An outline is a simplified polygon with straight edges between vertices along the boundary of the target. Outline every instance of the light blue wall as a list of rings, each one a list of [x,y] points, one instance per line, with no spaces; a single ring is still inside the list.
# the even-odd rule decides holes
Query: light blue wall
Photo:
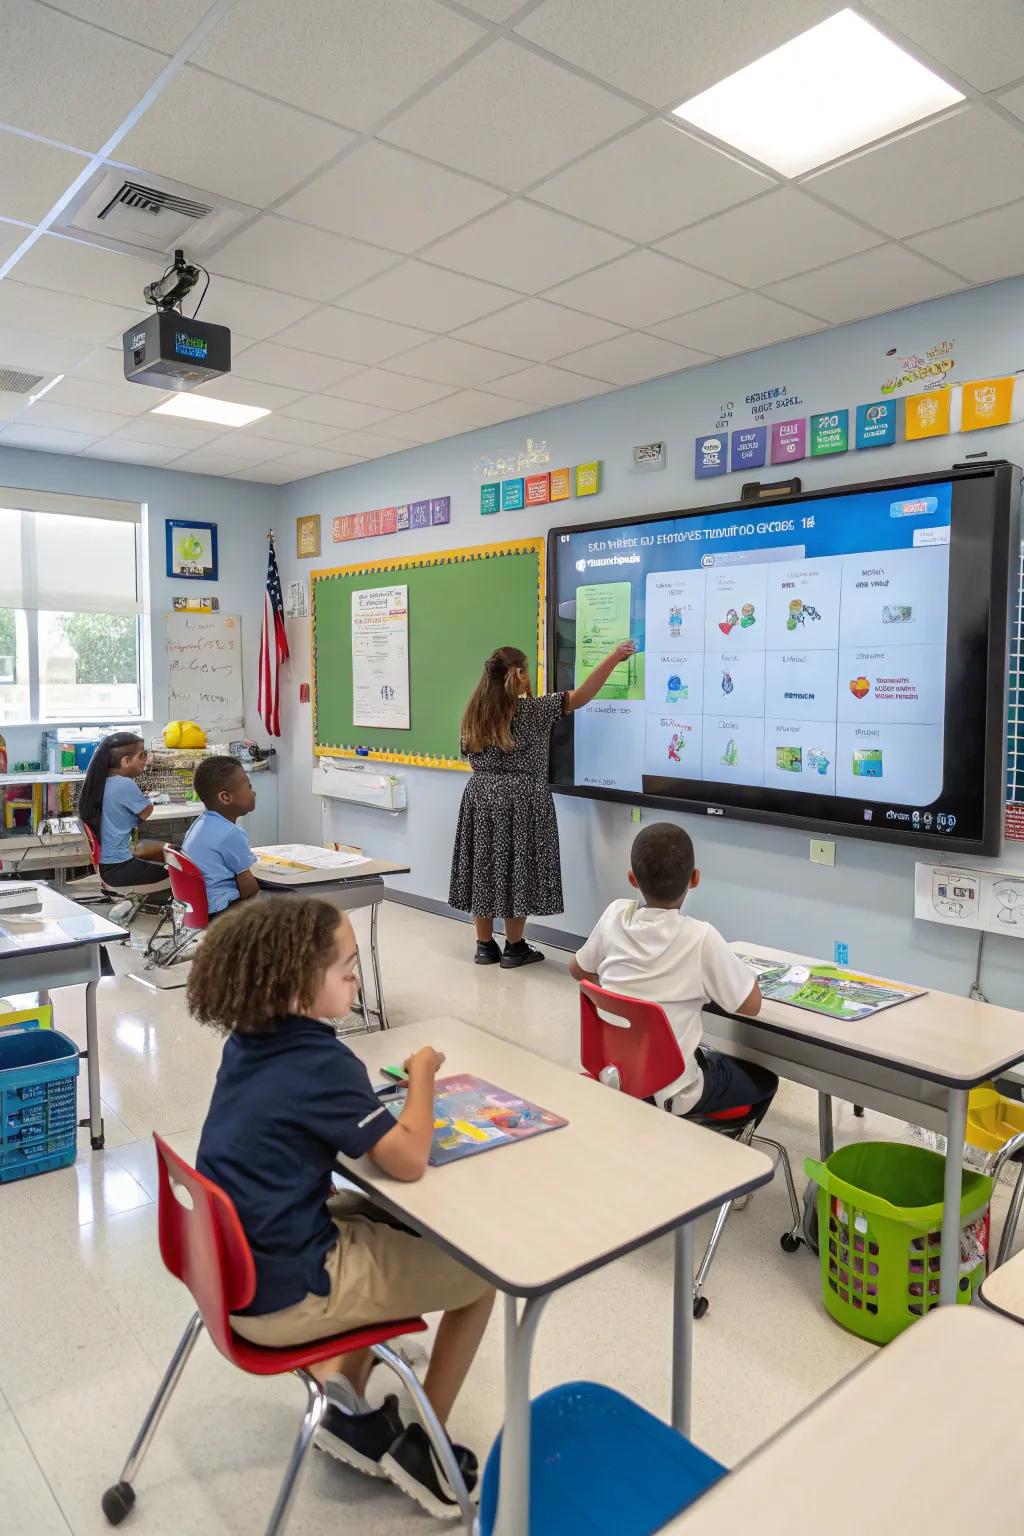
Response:
[[[739,496],[739,475],[696,484],[692,471],[694,437],[715,427],[721,405],[733,401],[735,426],[751,422],[746,394],[780,385],[804,402],[782,416],[849,407],[878,398],[899,356],[952,339],[956,381],[1016,371],[1024,353],[1024,280],[1014,280],[716,364],[294,484],[282,492],[289,518],[279,517],[282,575],[286,580],[314,568],[543,532],[554,524],[699,505]],[[774,827],[684,817],[694,835],[705,878],[692,906],[728,934],[830,955],[835,940],[848,942],[851,962],[936,987],[965,992],[972,979],[976,938],[913,919],[913,850],[840,838],[834,870],[810,864],[807,834]],[[323,831],[412,864],[407,890],[437,900],[446,900],[450,851],[463,777],[447,771],[406,770],[409,810],[402,817],[331,803]],[[585,933],[607,900],[622,890],[632,832],[627,808],[556,796],[562,841],[566,901],[565,930]],[[520,448],[527,437],[547,440],[552,466],[601,459],[604,488],[598,498],[480,519],[479,494],[478,460]],[[1024,426],[1013,427],[799,464],[805,488],[941,468],[978,451],[1024,463]],[[298,683],[309,678],[308,623],[289,624],[293,660],[288,671],[288,746],[282,753],[282,800],[295,819],[282,822],[282,836],[321,837],[321,804],[310,797],[311,711],[297,702]],[[330,544],[332,516],[446,494],[452,497],[452,527],[339,546]],[[1021,1002],[1024,944],[992,936],[987,942],[984,984],[993,1001]],[[325,552],[319,561],[296,561],[290,525],[295,516],[321,514]],[[661,473],[639,474],[632,469],[631,446],[661,437],[668,441],[668,468]],[[1024,870],[1024,845],[1010,843],[997,863]]]

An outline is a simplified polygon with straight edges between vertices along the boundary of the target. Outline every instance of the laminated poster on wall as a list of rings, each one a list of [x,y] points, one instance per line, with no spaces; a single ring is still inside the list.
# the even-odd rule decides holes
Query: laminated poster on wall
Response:
[[[357,726],[388,727],[406,730],[410,728],[409,650],[408,637],[408,585],[384,587],[352,591],[351,626],[353,704],[353,724]]]
[[[201,726],[212,740],[223,739],[225,732],[240,730],[244,723],[242,676],[241,621],[238,615],[179,611],[165,615],[165,651],[167,674],[169,718],[192,720]]]
[[[915,917],[949,926],[1000,934],[1010,937],[1024,938],[1024,872],[985,870],[963,866],[917,863],[915,867]]]

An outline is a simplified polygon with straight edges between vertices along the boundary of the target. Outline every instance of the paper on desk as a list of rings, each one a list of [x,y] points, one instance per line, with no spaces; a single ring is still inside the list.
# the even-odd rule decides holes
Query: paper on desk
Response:
[[[371,861],[363,855],[313,845],[293,844],[262,846],[254,850],[260,862],[280,868],[303,871],[334,870],[353,867]]]

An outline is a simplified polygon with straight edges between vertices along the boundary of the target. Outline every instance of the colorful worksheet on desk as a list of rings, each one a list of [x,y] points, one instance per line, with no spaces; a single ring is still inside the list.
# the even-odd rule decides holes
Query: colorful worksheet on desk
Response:
[[[771,1001],[787,1003],[812,1012],[850,1021],[861,1020],[883,1010],[924,995],[924,990],[882,980],[826,964],[794,964],[741,953],[738,957],[756,974],[763,997]]]
[[[567,1120],[472,1075],[458,1075],[436,1080],[434,1131],[429,1161],[432,1166],[443,1165],[494,1147],[506,1145],[566,1126]],[[397,1118],[404,1104],[404,1095],[388,1101],[388,1107]]]

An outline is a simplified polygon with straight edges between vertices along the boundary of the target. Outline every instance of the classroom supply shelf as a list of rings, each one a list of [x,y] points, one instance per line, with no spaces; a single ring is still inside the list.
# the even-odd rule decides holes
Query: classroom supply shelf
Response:
[[[871,1342],[886,1343],[939,1303],[945,1159],[925,1148],[885,1142],[866,1142],[840,1148],[824,1163],[807,1158],[804,1171],[818,1183],[818,1214],[823,1303],[827,1312],[844,1327]],[[986,1273],[989,1235],[989,1208],[993,1180],[983,1174],[967,1171],[962,1174],[960,1257],[957,1302],[969,1304]]]
[[[73,1164],[77,1148],[77,1078],[79,1071],[79,1049],[71,1039],[49,1027],[51,1010],[47,1007],[26,1015],[1,1014],[0,1043],[0,1182],[8,1182]]]

